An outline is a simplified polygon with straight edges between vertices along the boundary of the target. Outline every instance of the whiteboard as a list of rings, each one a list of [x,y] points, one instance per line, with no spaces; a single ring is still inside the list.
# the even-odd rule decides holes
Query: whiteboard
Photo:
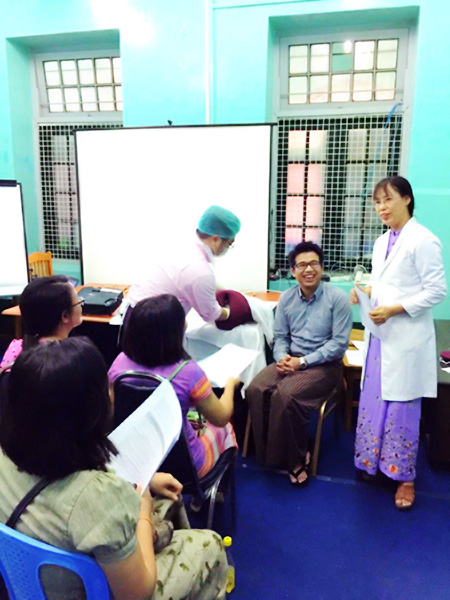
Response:
[[[268,274],[268,243],[271,125],[235,125],[229,126],[200,126],[76,131],[76,138],[83,282],[128,283],[144,278],[148,263],[160,261],[168,251],[179,250],[181,256],[184,243],[194,235],[200,216],[207,207],[214,204],[227,208],[238,216],[242,224],[233,249],[215,262],[216,281],[221,287],[242,290],[266,290]]]
[[[0,275],[0,296],[10,296],[20,294],[28,283],[27,251],[23,212],[21,185],[14,182],[0,182],[0,254],[1,258]]]

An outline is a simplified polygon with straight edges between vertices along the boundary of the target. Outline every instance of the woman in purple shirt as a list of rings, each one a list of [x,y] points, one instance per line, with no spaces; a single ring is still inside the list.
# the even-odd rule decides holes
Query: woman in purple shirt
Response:
[[[109,379],[111,383],[123,372],[132,370],[151,373],[167,378],[176,373],[171,380],[181,405],[184,429],[193,461],[200,477],[204,476],[214,465],[222,453],[228,448],[237,446],[233,428],[229,421],[232,414],[234,389],[241,382],[235,378],[229,377],[220,400],[214,393],[204,371],[194,361],[185,361],[183,342],[185,327],[185,315],[182,305],[174,295],[165,294],[137,302],[126,325],[124,336],[124,350],[114,361],[109,371]],[[196,432],[187,418],[187,413],[192,408],[196,408],[207,420],[205,428]]]

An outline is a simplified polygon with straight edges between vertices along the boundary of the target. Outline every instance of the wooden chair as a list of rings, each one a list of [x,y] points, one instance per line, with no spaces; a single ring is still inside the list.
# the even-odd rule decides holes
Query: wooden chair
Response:
[[[318,410],[318,418],[315,437],[314,448],[311,459],[311,467],[310,472],[311,476],[315,477],[317,473],[318,463],[323,425],[323,421],[331,414],[341,401],[343,396],[343,392],[346,387],[346,383],[341,374],[335,387],[323,400]],[[249,439],[251,428],[251,416],[250,411],[248,413],[242,455],[244,458],[247,456]]]
[[[311,463],[311,468],[310,473],[313,478],[317,475],[318,462],[320,449],[323,422],[339,404],[343,395],[343,381],[341,377],[337,384],[330,394],[323,400],[318,412],[318,420],[316,429],[316,433]],[[338,431],[337,426],[337,420],[335,420],[335,430]]]
[[[39,252],[34,252],[28,256],[28,261],[30,276],[30,278],[49,276],[53,275],[52,257],[52,253],[50,251],[45,253]]]

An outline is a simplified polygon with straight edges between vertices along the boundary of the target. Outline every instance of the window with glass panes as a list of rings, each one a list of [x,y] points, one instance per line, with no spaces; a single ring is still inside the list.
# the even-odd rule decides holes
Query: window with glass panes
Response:
[[[78,58],[59,60],[46,60],[42,62],[43,67],[48,109],[50,113],[65,113],[122,111],[121,62],[119,56],[106,56],[95,58]]]
[[[382,178],[399,173],[402,113],[395,111],[388,114],[299,118],[280,118],[278,123],[277,178],[272,227],[274,243],[271,254],[271,270],[288,269],[287,254],[301,241],[310,240],[322,245],[325,256],[325,266],[328,270],[347,272],[353,270],[356,264],[362,264],[369,268],[373,243],[383,230],[373,208],[372,193],[374,185]]]
[[[327,43],[291,44],[288,51],[288,105],[386,101],[396,100],[396,93],[399,39],[395,38],[357,40],[346,39]]]

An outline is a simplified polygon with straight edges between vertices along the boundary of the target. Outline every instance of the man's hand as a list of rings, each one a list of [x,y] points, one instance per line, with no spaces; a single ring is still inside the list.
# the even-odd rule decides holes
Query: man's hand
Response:
[[[285,355],[284,357],[280,359],[276,365],[277,372],[280,374],[287,374],[298,370],[300,365],[300,361],[298,357],[293,357],[289,355]]]
[[[150,489],[154,494],[166,497],[176,502],[179,498],[183,487],[181,483],[175,478],[171,474],[158,472],[154,476],[150,483]]]

